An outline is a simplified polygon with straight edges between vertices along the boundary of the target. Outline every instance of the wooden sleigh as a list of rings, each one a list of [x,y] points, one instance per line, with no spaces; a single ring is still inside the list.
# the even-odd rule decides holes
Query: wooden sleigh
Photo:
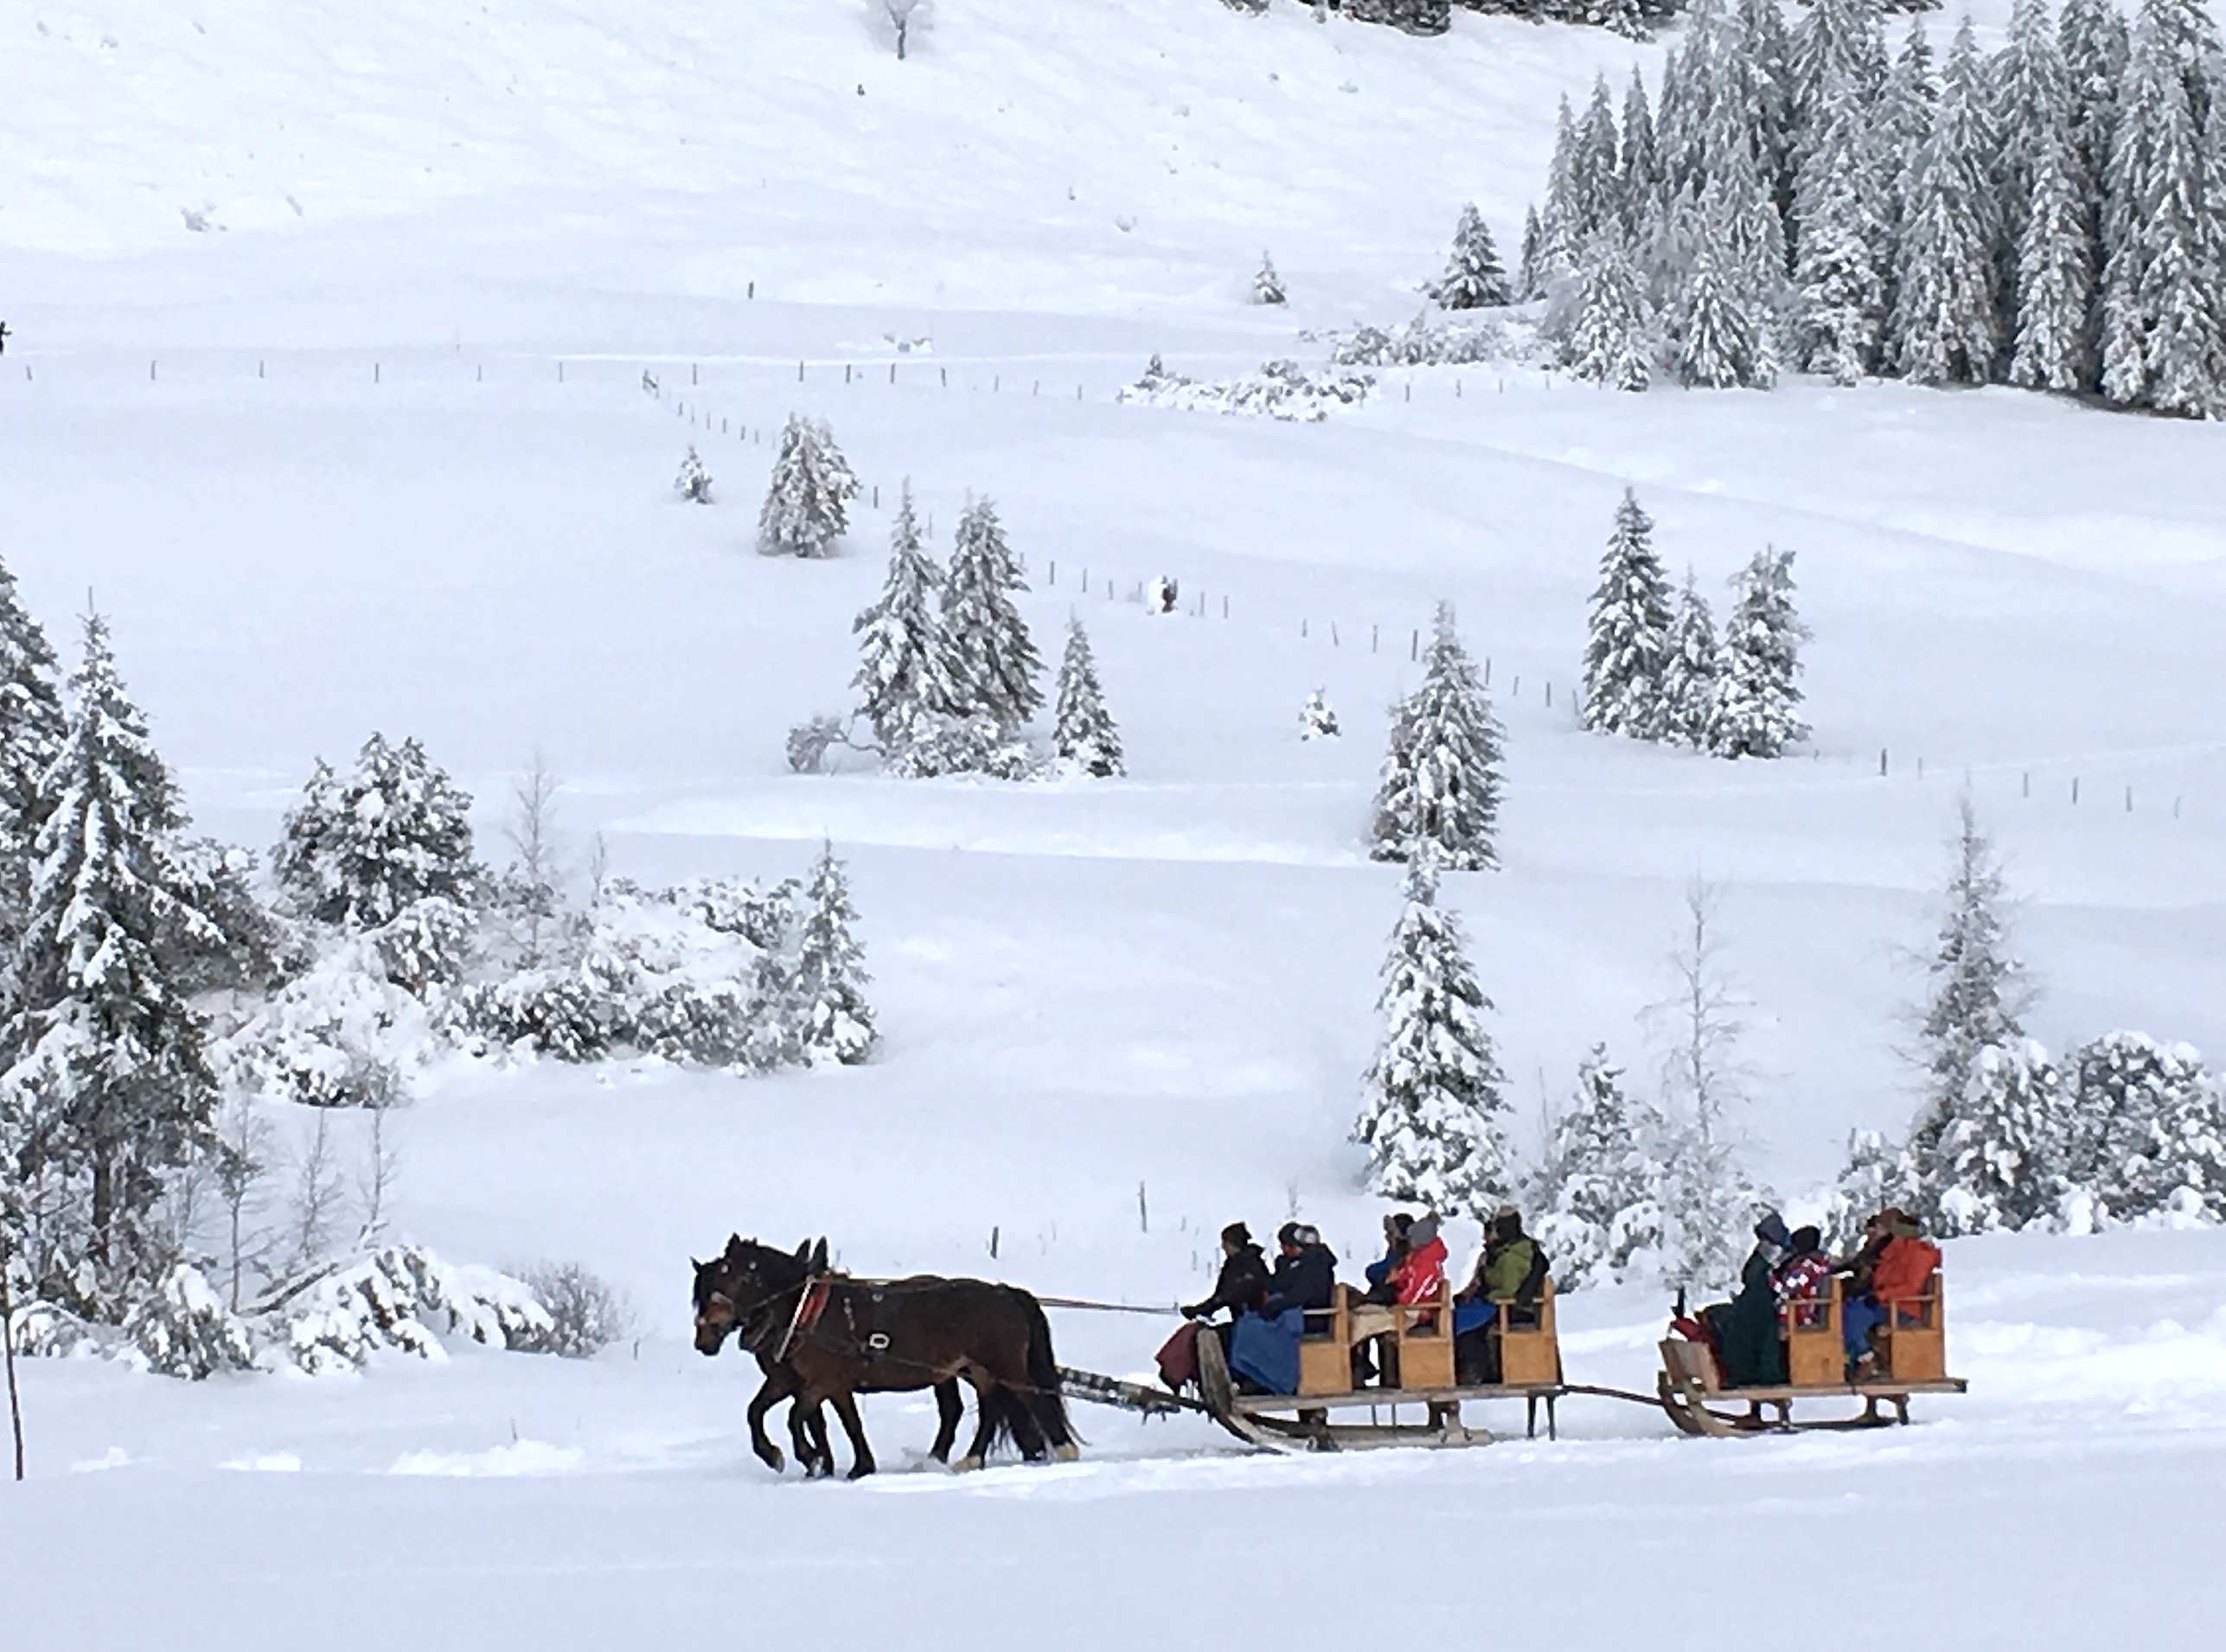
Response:
[[[1219,1336],[1208,1331],[1198,1338],[1200,1389],[1206,1408],[1228,1431],[1256,1446],[1283,1451],[1354,1450],[1388,1447],[1465,1447],[1491,1443],[1489,1431],[1467,1426],[1462,1410],[1468,1402],[1520,1397],[1526,1403],[1526,1431],[1534,1435],[1542,1407],[1550,1438],[1557,1433],[1556,1404],[1564,1391],[1551,1283],[1532,1310],[1500,1304],[1497,1327],[1502,1380],[1488,1386],[1457,1382],[1451,1288],[1442,1285],[1435,1301],[1378,1309],[1357,1303],[1348,1288],[1340,1285],[1332,1308],[1307,1313],[1299,1350],[1299,1384],[1295,1393],[1240,1394],[1231,1375]],[[1351,1360],[1356,1337],[1372,1345],[1385,1386],[1355,1388]],[[1372,1334],[1366,1328],[1372,1315],[1386,1316],[1389,1328]],[[1337,1412],[1368,1412],[1366,1422],[1337,1420]]]
[[[1721,1437],[1817,1429],[1864,1428],[1908,1423],[1911,1396],[1965,1393],[1967,1383],[1947,1374],[1944,1291],[1941,1275],[1935,1269],[1920,1294],[1885,1303],[1886,1318],[1876,1333],[1878,1361],[1876,1374],[1852,1382],[1846,1379],[1841,1282],[1834,1277],[1829,1296],[1790,1303],[1783,1335],[1788,1381],[1779,1386],[1732,1388],[1723,1384],[1712,1352],[1705,1343],[1673,1337],[1660,1344],[1663,1364],[1657,1380],[1660,1405],[1673,1425],[1687,1434]],[[1865,1409],[1854,1418],[1794,1420],[1794,1402],[1825,1398],[1862,1399]],[[1717,1411],[1710,1401],[1744,1402],[1744,1415]]]

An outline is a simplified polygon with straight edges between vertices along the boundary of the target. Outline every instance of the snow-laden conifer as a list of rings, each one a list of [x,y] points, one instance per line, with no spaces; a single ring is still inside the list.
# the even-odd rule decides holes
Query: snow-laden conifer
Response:
[[[1533,205],[1526,208],[1518,280],[1518,296],[1526,303],[1545,296],[1547,278],[1544,233],[1537,208]]]
[[[66,728],[55,654],[36,619],[22,605],[14,574],[0,561],[0,1016],[7,1011],[6,964],[18,938],[29,893],[43,778],[61,749]]]
[[[1263,250],[1260,266],[1253,279],[1251,291],[1251,302],[1257,305],[1282,306],[1287,303],[1287,293],[1282,279],[1276,269],[1270,253]]]
[[[1473,202],[1463,207],[1457,222],[1448,266],[1443,276],[1430,288],[1430,297],[1447,310],[1463,310],[1503,305],[1513,301],[1506,277],[1486,222]]]
[[[2131,47],[2126,17],[2114,0],[2065,0],[2057,27],[2059,51],[2063,64],[2076,172],[2090,189],[2099,191],[2108,168],[2121,91]]]
[[[1711,611],[1690,567],[1673,608],[1665,650],[1660,691],[1663,740],[1705,752],[1714,749],[1718,726],[1717,702],[1721,662]]]
[[[1903,375],[1919,384],[1987,381],[2000,348],[2001,329],[1996,298],[1996,257],[1999,212],[1985,100],[1984,71],[1967,18],[1951,48],[1932,130],[1911,168],[1897,260],[1897,304],[1891,325],[1896,360]]]
[[[1732,581],[1736,599],[1724,629],[1722,669],[1716,704],[1717,728],[1713,749],[1722,756],[1775,758],[1807,735],[1809,727],[1800,718],[1800,644],[1808,635],[1794,606],[1793,551],[1769,547],[1757,554]]]
[[[1889,1206],[1906,1207],[1916,1202],[1906,1153],[1879,1131],[1859,1130],[1850,1131],[1845,1157],[1821,1222],[1829,1248],[1836,1254],[1850,1254],[1860,1245],[1865,1226],[1872,1215]]]
[[[1770,323],[1766,306],[1756,298],[1748,272],[1740,267],[1730,247],[1723,194],[1711,183],[1698,205],[1684,208],[1673,221],[1683,223],[1684,268],[1673,291],[1673,316],[1679,381],[1689,386],[1711,388],[1767,387],[1775,380],[1775,356],[1766,342]]]
[[[1057,756],[1091,777],[1108,778],[1125,773],[1124,757],[1116,727],[1106,706],[1090,643],[1078,618],[1071,618],[1056,688],[1053,743]]]
[[[904,484],[892,532],[889,562],[880,597],[855,618],[853,629],[860,639],[860,662],[853,681],[860,695],[859,710],[873,725],[886,757],[893,759],[934,732],[938,718],[963,711],[963,700],[950,669],[952,657],[937,600],[943,577],[924,549],[908,479]]]
[[[1007,733],[1027,722],[1041,707],[1044,699],[1037,680],[1042,663],[1013,598],[1029,588],[992,501],[972,501],[960,516],[942,597],[942,620],[953,686],[969,710],[988,718]]]
[[[1651,378],[1649,339],[1642,291],[1628,249],[1619,233],[1596,234],[1586,247],[1568,334],[1563,346],[1564,363],[1574,376],[1619,390],[1643,391]]]
[[[1844,81],[1864,103],[1877,94],[1889,66],[1878,0],[1811,0],[1792,30],[1790,80],[1793,125],[1807,139],[1822,132],[1822,114],[1833,95],[1830,89],[1835,80]],[[1796,167],[1807,156],[1799,143],[1793,160]]]
[[[793,413],[784,424],[759,522],[758,547],[764,554],[814,558],[828,556],[848,528],[848,506],[860,487],[826,423]]]
[[[1583,726],[1596,731],[1649,740],[1662,737],[1671,724],[1662,695],[1670,626],[1669,591],[1660,558],[1652,543],[1654,523],[1628,487],[1618,506],[1589,611],[1582,708]]]
[[[1976,1052],[1954,1114],[1935,1149],[1936,1185],[1931,1189],[1938,1233],[1948,1236],[2017,1229],[2054,1219],[2068,1190],[2066,1153],[2073,1136],[2072,1097],[2048,1051],[2035,1041],[2019,1037]]]
[[[14,964],[16,1003],[1,1043],[12,1064],[1,1078],[22,1149],[10,1173],[41,1184],[47,1201],[106,1279],[150,1278],[166,1248],[154,1213],[166,1181],[208,1139],[218,1094],[204,1052],[204,1024],[165,965],[186,934],[215,935],[214,925],[184,901],[174,879],[170,848],[187,823],[175,784],[118,674],[105,620],[94,614],[85,621],[82,664],[72,681],[62,745],[40,782],[35,873]]]
[[[1425,851],[1413,859],[1404,879],[1402,913],[1391,938],[1378,1007],[1385,1021],[1383,1040],[1365,1079],[1366,1100],[1354,1129],[1354,1140],[1369,1151],[1368,1187],[1378,1194],[1447,1214],[1482,1215],[1506,1196],[1511,1180],[1505,1129],[1504,1077],[1481,1015],[1493,1008],[1474,979],[1457,917],[1440,906],[1436,861]]]
[[[2119,1032],[2089,1041],[2074,1057],[2079,1135],[2072,1154],[2075,1179],[2110,1220],[2126,1221],[2156,1217],[2215,1222],[2226,1220],[2226,1097],[2204,1069],[2199,1053],[2186,1044],[2166,1044],[2137,1033]]]
[[[854,1066],[867,1060],[876,1038],[874,1018],[864,990],[872,979],[865,969],[863,951],[854,934],[858,917],[851,900],[846,868],[828,843],[814,864],[807,888],[793,983],[799,1018],[800,1041],[807,1059]]]
[[[1393,709],[1389,751],[1376,799],[1372,856],[1381,861],[1404,861],[1426,849],[1442,868],[1458,871],[1494,868],[1502,733],[1473,661],[1459,639],[1449,605],[1439,605],[1419,688]]]
[[[2044,149],[2069,137],[2073,103],[2062,51],[2047,0],[2013,0],[2006,44],[1991,64],[1991,131],[1999,147],[1994,174],[1999,191],[2001,231],[2006,250],[2013,259],[2024,240],[2032,212],[2037,180]]]
[[[1556,1283],[1563,1290],[1630,1281],[1648,1264],[1659,1265],[1666,1223],[1660,1201],[1664,1122],[1651,1101],[1626,1093],[1623,1070],[1611,1064],[1603,1044],[1595,1046],[1579,1066],[1575,1096],[1552,1126],[1544,1173],[1529,1191],[1534,1212],[1529,1226],[1551,1258]]]
[[[288,814],[274,862],[283,886],[304,917],[361,932],[392,924],[419,901],[438,900],[464,910],[477,903],[480,881],[469,819],[471,800],[429,756],[413,736],[395,746],[375,732],[361,749],[355,769],[344,784],[320,759],[296,809]]]
[[[1649,208],[1658,203],[1663,182],[1662,161],[1643,74],[1634,64],[1624,102],[1622,134],[1621,194],[1626,229],[1635,234]]]
[[[2036,152],[2025,227],[2018,249],[2016,344],[2008,375],[2012,383],[2040,389],[2073,391],[2090,384],[2094,370],[2089,344],[2095,279],[2093,259],[2096,239],[2090,203],[2077,175],[2076,153],[2070,138],[2061,131],[2042,143]]]
[[[1618,231],[1625,217],[1620,161],[1621,144],[1610,89],[1604,73],[1597,74],[1586,111],[1578,128],[1571,177],[1577,209],[1572,228],[1579,244],[1600,233]]]
[[[676,494],[687,503],[707,504],[713,503],[713,478],[694,446],[692,443],[688,447],[674,484]]]
[[[1323,689],[1318,688],[1309,694],[1300,714],[1302,740],[1332,739],[1340,736],[1340,728],[1334,710],[1328,705]]]
[[[1852,386],[1874,368],[1884,318],[1887,231],[1876,196],[1878,172],[1869,138],[1872,116],[1857,97],[1857,88],[1843,76],[1824,87],[1819,113],[1822,125],[1806,146],[1796,189],[1797,256],[1793,282],[1797,294],[1794,330],[1804,368]]]

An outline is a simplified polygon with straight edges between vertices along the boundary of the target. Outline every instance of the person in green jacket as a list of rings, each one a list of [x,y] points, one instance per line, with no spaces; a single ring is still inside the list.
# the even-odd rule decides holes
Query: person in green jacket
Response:
[[[1536,1323],[1538,1302],[1546,1269],[1545,1255],[1534,1239],[1524,1232],[1519,1213],[1512,1205],[1500,1206],[1486,1228],[1486,1248],[1468,1285],[1455,1299],[1456,1360],[1464,1381],[1491,1383],[1500,1380],[1500,1361],[1497,1340],[1500,1304],[1513,1304],[1508,1316],[1511,1324]]]

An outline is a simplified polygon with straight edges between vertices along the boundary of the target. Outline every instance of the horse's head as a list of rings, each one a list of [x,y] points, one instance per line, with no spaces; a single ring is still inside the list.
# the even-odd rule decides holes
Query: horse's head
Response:
[[[694,1261],[694,1347],[706,1356],[718,1354],[728,1335],[745,1325],[754,1313],[802,1284],[809,1271],[804,1260],[732,1234],[721,1255],[710,1262]]]

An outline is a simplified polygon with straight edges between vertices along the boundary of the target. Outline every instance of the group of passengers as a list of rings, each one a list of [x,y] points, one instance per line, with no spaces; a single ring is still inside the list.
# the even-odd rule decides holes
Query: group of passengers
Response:
[[[1276,1233],[1278,1256],[1271,1266],[1244,1222],[1232,1223],[1220,1234],[1224,1258],[1212,1294],[1181,1309],[1188,1323],[1160,1351],[1161,1378],[1177,1389],[1196,1374],[1195,1338],[1202,1332],[1220,1337],[1231,1378],[1242,1392],[1288,1393],[1297,1392],[1301,1341],[1328,1331],[1338,1298],[1337,1259],[1313,1226],[1291,1220]],[[1397,1385],[1396,1348],[1402,1335],[1436,1334],[1436,1305],[1444,1298],[1449,1252],[1437,1215],[1399,1213],[1385,1218],[1383,1255],[1364,1269],[1365,1288],[1351,1290],[1345,1319],[1354,1387]],[[1457,1373],[1464,1385],[1499,1380],[1499,1334],[1504,1312],[1510,1325],[1534,1324],[1547,1273],[1545,1252],[1524,1230],[1517,1209],[1502,1205],[1486,1226],[1486,1245],[1465,1286],[1450,1298]]]
[[[1861,1243],[1851,1255],[1835,1259],[1826,1253],[1820,1230],[1813,1225],[1789,1231],[1776,1211],[1766,1211],[1754,1230],[1756,1244],[1743,1268],[1740,1290],[1730,1302],[1705,1309],[1696,1319],[1678,1318],[1678,1329],[1711,1346],[1724,1384],[1734,1387],[1771,1386],[1787,1381],[1784,1335],[1825,1324],[1833,1278],[1841,1277],[1841,1328],[1847,1380],[1860,1381],[1878,1374],[1878,1335],[1894,1315],[1920,1313],[1916,1303],[1941,1258],[1938,1247],[1924,1238],[1916,1219],[1898,1207],[1888,1207],[1867,1219]]]

